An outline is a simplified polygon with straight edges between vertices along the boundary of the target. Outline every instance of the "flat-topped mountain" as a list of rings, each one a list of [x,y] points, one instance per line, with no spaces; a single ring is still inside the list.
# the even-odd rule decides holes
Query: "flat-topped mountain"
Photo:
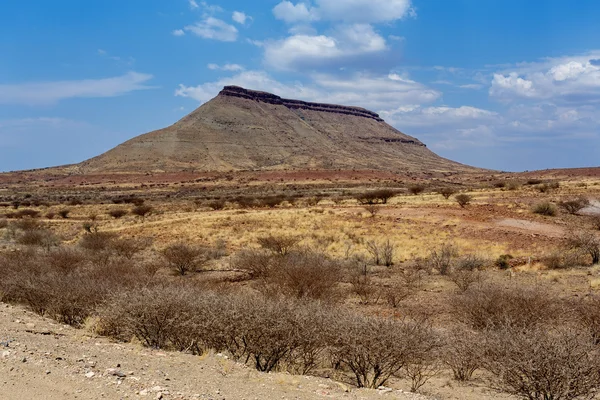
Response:
[[[476,169],[437,156],[416,138],[406,135],[384,122],[377,113],[362,108],[285,99],[273,94],[250,90],[235,86],[226,86],[217,96],[171,126],[136,137],[99,156],[78,164],[74,169],[82,173],[129,172],[151,171],[156,172],[201,171],[339,169],[348,170],[362,170],[367,169],[421,172],[472,171]]]

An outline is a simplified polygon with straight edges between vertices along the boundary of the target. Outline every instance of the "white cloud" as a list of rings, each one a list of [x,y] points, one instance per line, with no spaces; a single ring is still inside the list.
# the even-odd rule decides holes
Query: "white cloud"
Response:
[[[184,36],[185,34],[184,30],[180,29],[177,29],[172,31],[172,35],[177,36]]]
[[[188,1],[190,8],[190,9],[195,10],[193,9],[198,9],[199,7],[199,6],[195,0],[189,0],[189,3]]]
[[[242,66],[238,64],[226,64],[222,66],[212,63],[207,65],[207,68],[211,70],[218,70],[236,72],[245,70],[246,69]]]
[[[295,4],[287,0],[279,3],[273,10],[275,17],[288,23],[294,23],[314,21],[318,20],[337,21],[341,21],[349,23],[373,23],[390,22],[398,20],[408,16],[414,16],[415,13],[410,0],[315,0],[315,6],[313,7],[303,2]]]
[[[600,102],[600,66],[593,62],[599,57],[599,52],[593,52],[583,56],[574,56],[548,59],[534,63],[523,63],[503,71],[494,73],[491,87],[489,93],[491,97],[504,101],[513,101],[526,99],[536,101],[548,101],[564,103],[577,103]]]
[[[176,90],[176,96],[189,97],[202,103],[214,98],[225,85],[238,85],[249,89],[260,90],[274,93],[282,97],[329,103],[360,106],[376,111],[404,105],[429,103],[439,98],[441,94],[418,83],[407,79],[397,79],[393,76],[374,76],[363,74],[354,74],[346,78],[323,74],[312,75],[312,83],[305,85],[297,83],[289,84],[279,82],[263,71],[245,71],[234,76],[221,79],[215,82],[206,83],[193,87],[182,85]]]
[[[245,12],[235,11],[234,11],[232,15],[232,19],[233,21],[243,25],[244,24],[245,24],[247,20],[251,20],[252,18],[244,13]]]
[[[389,22],[398,20],[410,15],[414,15],[410,0],[347,0],[343,1],[335,0],[316,0],[318,6],[318,11],[321,18],[334,21],[343,21],[355,23],[370,23]]]
[[[237,41],[238,30],[234,26],[214,17],[208,17],[194,25],[187,26],[183,29],[203,38],[229,42]]]
[[[294,23],[314,21],[314,20],[318,19],[314,9],[308,6],[304,3],[293,4],[292,2],[285,0],[287,1],[283,1],[273,8],[273,13],[276,18],[284,21],[288,23]]]
[[[65,99],[74,98],[96,98],[120,96],[133,91],[149,89],[153,88],[144,84],[154,77],[149,74],[134,72],[130,72],[124,75],[110,78],[64,81],[42,82],[15,84],[0,84],[0,104],[22,104],[27,105],[52,104]]]
[[[341,25],[329,35],[313,35],[297,34],[282,40],[265,43],[265,63],[274,68],[285,70],[303,69],[336,64],[342,66],[353,58],[385,51],[387,49],[385,39],[376,32],[372,26],[364,24]]]

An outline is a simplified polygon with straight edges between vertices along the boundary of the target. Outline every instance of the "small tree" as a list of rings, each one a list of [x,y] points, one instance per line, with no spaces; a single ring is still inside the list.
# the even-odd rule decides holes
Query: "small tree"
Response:
[[[444,187],[437,190],[437,193],[441,194],[445,199],[448,199],[453,195],[457,193],[457,190],[451,187]]]
[[[170,245],[161,252],[161,254],[166,263],[180,275],[183,276],[192,271],[195,271],[200,264],[206,261],[204,258],[204,252],[199,248],[182,243],[178,243]]]
[[[417,195],[423,193],[425,190],[425,186],[420,184],[416,184],[408,187],[409,192],[414,195]]]
[[[301,239],[299,237],[291,236],[279,236],[269,235],[269,236],[258,238],[258,242],[261,247],[279,255],[284,256],[288,254],[298,243]]]
[[[464,194],[459,194],[455,196],[455,199],[462,209],[472,201],[472,196],[462,193]]]

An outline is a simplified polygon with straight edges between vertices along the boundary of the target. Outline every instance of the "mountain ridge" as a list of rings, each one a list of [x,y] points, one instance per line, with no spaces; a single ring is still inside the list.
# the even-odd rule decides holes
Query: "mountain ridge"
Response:
[[[149,171],[154,172],[194,171],[201,172],[211,171],[274,170],[349,170],[362,169],[415,172],[422,171],[457,172],[482,170],[445,159],[432,152],[417,138],[407,135],[386,123],[378,114],[364,108],[286,99],[270,93],[246,89],[238,86],[225,86],[219,95],[170,126],[135,137],[105,153],[76,165],[74,169],[80,173]]]

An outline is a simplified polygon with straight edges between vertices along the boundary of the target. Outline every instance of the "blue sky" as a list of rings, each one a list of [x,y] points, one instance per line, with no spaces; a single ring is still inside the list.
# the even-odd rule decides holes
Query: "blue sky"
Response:
[[[256,1],[146,0],[56,0],[5,0],[0,5],[0,171],[35,168],[78,162],[103,152],[134,136],[170,125],[216,95],[223,85],[231,84],[273,92],[284,97],[361,106],[380,113],[393,126],[424,141],[435,153],[471,165],[510,171],[600,165],[600,2],[593,0],[561,1],[485,0],[260,0]]]

